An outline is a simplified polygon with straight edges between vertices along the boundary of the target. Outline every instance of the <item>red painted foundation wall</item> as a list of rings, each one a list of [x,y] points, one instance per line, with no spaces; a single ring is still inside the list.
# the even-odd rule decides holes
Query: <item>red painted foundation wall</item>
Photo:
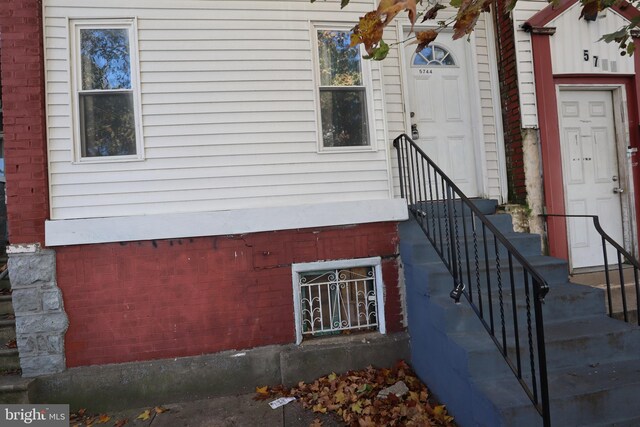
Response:
[[[65,339],[67,367],[189,356],[234,349],[243,349],[266,345],[291,343],[295,341],[295,331],[291,263],[379,256],[383,259],[383,279],[385,283],[385,316],[388,333],[403,330],[403,316],[398,285],[397,250],[397,223],[389,222],[341,227],[267,232],[236,236],[226,236],[88,245],[56,248],[58,285],[62,289],[65,309],[70,323]]]

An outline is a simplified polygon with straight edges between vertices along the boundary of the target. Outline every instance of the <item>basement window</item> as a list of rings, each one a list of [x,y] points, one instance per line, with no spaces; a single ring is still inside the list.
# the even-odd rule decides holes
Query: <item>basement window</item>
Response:
[[[305,338],[332,336],[354,332],[377,330],[385,334],[383,295],[383,286],[381,273],[380,258],[375,258],[296,264],[292,265],[296,324],[296,340],[298,344]]]

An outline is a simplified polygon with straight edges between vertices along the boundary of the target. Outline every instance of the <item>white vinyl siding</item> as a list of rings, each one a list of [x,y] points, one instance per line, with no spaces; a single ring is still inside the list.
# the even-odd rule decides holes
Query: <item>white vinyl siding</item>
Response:
[[[489,44],[488,36],[494,38],[494,34],[488,34],[488,29],[493,30],[493,26],[487,25],[487,20],[491,20],[492,16],[487,13],[483,13],[478,21],[475,31],[475,40],[477,64],[477,73],[480,96],[482,128],[482,134],[484,143],[485,163],[484,167],[487,172],[486,178],[486,196],[492,198],[503,201],[502,179],[500,175],[500,162],[504,160],[499,153],[500,149],[499,144],[503,144],[502,133],[502,126],[497,126],[501,119],[500,97],[497,91],[497,72],[496,65],[489,62],[496,56],[488,51],[491,48],[495,49],[495,43]]]
[[[79,0],[44,0],[44,11],[51,212],[52,219],[63,219],[211,211],[349,201],[386,199],[390,198],[384,99],[380,63],[371,63],[373,123],[372,145],[377,151],[319,154],[314,82],[310,22],[343,22],[351,25],[364,13],[374,7],[371,1],[352,1],[347,10],[341,12],[335,2],[281,1],[242,1],[242,7],[235,1],[196,0],[107,0],[98,3]],[[142,127],[144,138],[144,161],[124,163],[74,164],[71,107],[68,22],[69,18],[136,18],[138,30]]]
[[[516,5],[512,13],[514,23],[519,93],[522,124],[523,128],[538,128],[533,57],[531,39],[531,35],[522,29],[522,25],[535,14],[550,4],[545,0],[519,0]]]
[[[627,75],[635,73],[633,57],[620,55],[620,50],[617,43],[607,43],[599,41],[603,34],[614,33],[629,22],[613,10],[604,11],[599,13],[596,21],[588,22],[579,18],[581,11],[580,4],[576,4],[548,24],[556,28],[556,33],[550,38],[553,69],[553,74],[618,74]],[[586,49],[588,56],[588,60],[584,60],[584,53]]]

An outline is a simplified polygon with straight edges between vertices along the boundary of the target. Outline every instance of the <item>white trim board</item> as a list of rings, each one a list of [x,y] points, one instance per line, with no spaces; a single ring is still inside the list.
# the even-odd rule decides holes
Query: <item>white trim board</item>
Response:
[[[45,238],[46,246],[57,246],[147,240],[239,234],[292,229],[333,226],[390,221],[403,221],[408,219],[406,199],[386,199],[293,206],[192,213],[62,220],[50,220],[45,222]]]

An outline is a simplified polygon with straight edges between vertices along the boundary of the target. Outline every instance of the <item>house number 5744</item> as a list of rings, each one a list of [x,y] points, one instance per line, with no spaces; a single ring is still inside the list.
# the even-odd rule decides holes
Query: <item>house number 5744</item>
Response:
[[[590,59],[590,55],[588,50],[583,50],[583,58],[585,62],[588,62]],[[594,67],[598,67],[598,61],[599,57],[595,55],[593,57],[593,63]]]

